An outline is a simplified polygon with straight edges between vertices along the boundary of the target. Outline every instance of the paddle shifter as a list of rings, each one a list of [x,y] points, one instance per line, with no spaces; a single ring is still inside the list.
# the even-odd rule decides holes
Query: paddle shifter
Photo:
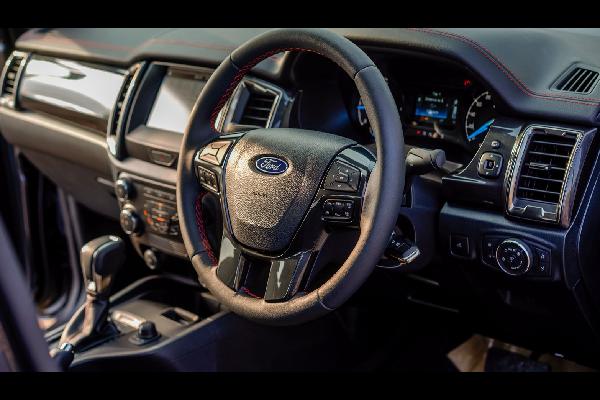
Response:
[[[109,302],[110,290],[116,274],[123,264],[126,256],[124,242],[117,236],[107,235],[95,239],[82,246],[80,260],[87,291],[87,295],[85,303],[73,316],[63,331],[59,345],[61,346],[67,343],[72,345],[75,352],[80,351],[91,345],[110,337],[118,331],[112,322],[108,321]]]

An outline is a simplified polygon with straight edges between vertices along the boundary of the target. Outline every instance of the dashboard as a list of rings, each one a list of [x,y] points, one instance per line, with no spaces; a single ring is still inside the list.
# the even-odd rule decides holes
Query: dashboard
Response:
[[[588,344],[598,339],[590,327],[600,327],[600,277],[594,262],[600,255],[593,238],[600,234],[600,195],[599,138],[600,85],[587,81],[585,92],[565,92],[563,84],[589,78],[575,75],[582,68],[590,78],[600,73],[599,36],[549,30],[334,29],[360,45],[381,70],[397,103],[407,146],[441,150],[461,168],[408,179],[404,206],[397,223],[421,249],[419,274],[447,290],[491,329],[499,332],[506,326],[530,330],[520,340],[538,340],[535,329],[571,352],[578,342]],[[4,70],[0,98],[0,128],[7,141],[18,147],[43,172],[83,204],[106,217],[119,220],[142,258],[149,250],[185,259],[176,210],[175,178],[181,140],[197,97],[220,61],[237,45],[258,33],[254,30],[174,29],[159,34],[150,30],[133,35],[115,28],[110,35],[101,30],[32,30],[23,36]],[[374,143],[367,116],[354,83],[334,65],[312,54],[282,53],[262,61],[238,86],[215,120],[222,134],[257,128],[295,127],[339,134],[371,147]],[[502,256],[511,253],[510,242],[531,250],[530,268],[523,272],[503,268]],[[211,175],[202,175],[202,183],[210,187]],[[534,64],[523,54],[538,54]],[[448,302],[438,301],[443,309],[455,307]],[[492,322],[484,316],[494,309]],[[429,296],[424,301],[438,304]],[[539,48],[554,50],[538,53]]]

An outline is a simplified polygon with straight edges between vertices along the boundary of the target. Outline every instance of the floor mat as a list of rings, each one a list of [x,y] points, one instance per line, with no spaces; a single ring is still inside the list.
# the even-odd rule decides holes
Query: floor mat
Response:
[[[535,360],[531,358],[532,351],[479,335],[474,335],[448,353],[448,358],[457,369],[462,372],[586,372],[590,372],[595,370],[550,354],[543,354]]]

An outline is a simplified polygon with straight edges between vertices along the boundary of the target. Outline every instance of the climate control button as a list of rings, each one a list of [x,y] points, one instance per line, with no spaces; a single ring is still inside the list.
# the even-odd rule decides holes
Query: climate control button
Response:
[[[499,267],[506,273],[512,275],[522,275],[528,272],[531,267],[533,259],[533,255],[529,246],[521,240],[515,239],[506,239],[499,244],[496,250],[496,257]]]
[[[123,230],[128,234],[137,234],[141,233],[142,226],[140,222],[140,218],[138,216],[132,208],[124,208],[120,214],[120,223]]]

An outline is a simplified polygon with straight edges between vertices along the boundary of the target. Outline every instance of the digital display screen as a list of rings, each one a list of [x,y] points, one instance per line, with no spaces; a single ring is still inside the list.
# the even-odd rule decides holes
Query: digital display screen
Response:
[[[184,74],[177,70],[169,69],[163,80],[156,99],[146,124],[149,127],[177,132],[182,134],[186,127],[193,107],[202,89],[206,83],[205,77],[196,77],[191,73]]]
[[[420,125],[439,125],[445,127],[454,127],[457,118],[458,106],[458,99],[444,95],[441,91],[433,90],[425,94],[417,94],[414,114],[415,122]]]

